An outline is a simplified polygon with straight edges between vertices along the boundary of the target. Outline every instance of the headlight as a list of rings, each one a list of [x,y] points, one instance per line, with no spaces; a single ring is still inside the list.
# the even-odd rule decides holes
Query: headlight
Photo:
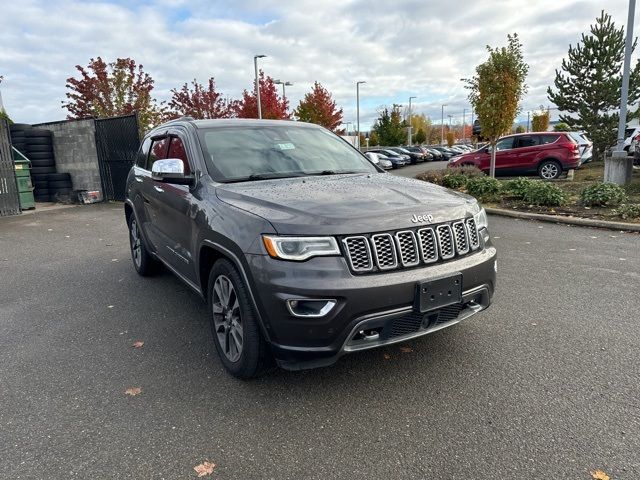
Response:
[[[263,242],[267,251],[271,257],[285,260],[302,261],[315,256],[323,256],[340,255],[340,251],[336,240],[332,237],[294,237],[263,235]]]
[[[481,207],[478,205],[479,212],[478,210],[478,212],[474,214],[474,220],[476,224],[477,229],[479,230],[483,228],[488,228],[488,220],[487,215],[485,209]]]

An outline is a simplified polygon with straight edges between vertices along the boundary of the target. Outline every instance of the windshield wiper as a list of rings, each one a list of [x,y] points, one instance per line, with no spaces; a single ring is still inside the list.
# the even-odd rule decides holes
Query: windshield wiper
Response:
[[[295,173],[288,173],[286,174],[273,172],[271,173],[262,173],[252,174],[246,177],[234,178],[228,180],[224,183],[230,183],[252,181],[267,180],[272,179],[276,179],[289,178],[302,176],[301,174]]]
[[[307,175],[332,175],[347,174],[364,173],[366,172],[348,171],[342,171],[328,170],[324,170],[320,172],[310,173]]]

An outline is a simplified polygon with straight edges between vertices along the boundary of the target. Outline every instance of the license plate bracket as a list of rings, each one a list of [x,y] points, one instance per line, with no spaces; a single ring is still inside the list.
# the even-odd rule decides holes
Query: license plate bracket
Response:
[[[416,285],[415,306],[416,310],[422,313],[434,310],[462,302],[462,273],[420,282]]]

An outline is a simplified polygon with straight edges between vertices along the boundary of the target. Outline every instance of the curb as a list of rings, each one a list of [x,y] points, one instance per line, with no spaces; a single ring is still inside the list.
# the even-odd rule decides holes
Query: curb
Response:
[[[535,220],[560,224],[565,224],[589,227],[593,227],[619,231],[640,232],[640,224],[633,224],[621,222],[616,222],[581,218],[577,217],[541,214],[524,212],[494,208],[485,207],[486,212],[490,214],[521,219]]]

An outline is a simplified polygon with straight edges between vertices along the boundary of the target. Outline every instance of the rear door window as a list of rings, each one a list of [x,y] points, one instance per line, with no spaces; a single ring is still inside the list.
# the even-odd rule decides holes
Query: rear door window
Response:
[[[150,148],[152,141],[150,138],[146,138],[143,142],[140,148],[136,162],[136,166],[145,169]]]
[[[516,144],[516,148],[524,148],[529,147],[536,146],[540,144],[540,137],[536,135],[529,135],[517,137]]]

